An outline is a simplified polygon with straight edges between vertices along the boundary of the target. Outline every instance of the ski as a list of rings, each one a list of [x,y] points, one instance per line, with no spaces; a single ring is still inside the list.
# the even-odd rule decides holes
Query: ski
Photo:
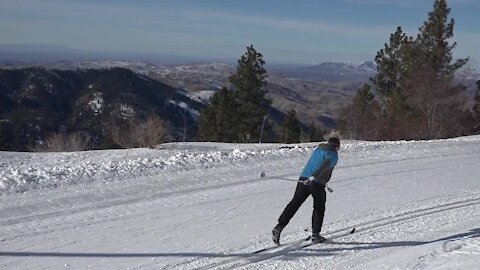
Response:
[[[265,248],[260,249],[251,253],[252,254],[257,254],[273,250],[279,249],[286,248],[290,246],[293,246],[301,244],[304,242],[309,241],[311,238],[311,236],[308,236],[308,237],[297,240],[292,241],[282,244],[275,244],[275,246],[272,246]]]
[[[267,256],[272,253],[275,254],[284,250],[301,246],[303,243],[307,242],[312,238],[310,236],[297,240],[290,241],[280,245],[271,246],[254,251],[250,253],[248,257],[242,258],[232,258],[222,261],[194,269],[199,270],[215,269],[219,267],[237,263],[248,258],[262,258],[262,256]]]
[[[312,246],[318,244],[324,243],[328,243],[331,241],[328,239],[323,242],[319,243],[315,243],[311,242],[311,236],[287,242],[279,246],[277,245],[271,246],[254,251],[250,252],[249,256],[244,257],[240,258],[232,258],[215,263],[196,268],[196,270],[200,270],[215,269],[219,267],[226,269],[233,269],[237,267],[265,260],[286,254],[290,252],[302,249],[306,247]],[[329,239],[333,239],[347,235],[355,233],[355,227],[342,235],[333,236]],[[341,230],[331,233],[334,234],[340,232]]]

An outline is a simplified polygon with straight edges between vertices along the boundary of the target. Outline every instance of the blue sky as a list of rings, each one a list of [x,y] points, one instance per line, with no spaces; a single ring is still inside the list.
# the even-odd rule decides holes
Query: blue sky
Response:
[[[264,58],[267,62],[314,64],[327,61],[360,61],[371,60],[398,25],[402,26],[407,33],[413,35],[426,19],[428,12],[432,10],[433,0],[292,0],[178,0],[172,1],[152,0],[0,0],[0,44],[40,44],[57,45],[83,50],[176,55],[216,59],[238,59],[244,52],[246,46],[253,44],[257,50],[264,54]],[[449,5],[456,23],[454,40],[458,42],[455,52],[457,57],[471,56],[474,67],[478,70],[480,66],[480,35],[479,20],[480,0],[450,0]]]

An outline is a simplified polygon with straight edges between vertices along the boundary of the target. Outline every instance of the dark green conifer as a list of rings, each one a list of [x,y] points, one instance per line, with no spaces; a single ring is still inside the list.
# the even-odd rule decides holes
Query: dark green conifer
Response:
[[[237,137],[237,130],[236,123],[238,119],[236,110],[237,106],[234,92],[224,87],[215,93],[210,99],[209,104],[200,114],[198,122],[199,130],[199,139],[206,141],[229,142],[235,141]]]
[[[212,141],[233,142],[247,142],[258,141],[259,139],[264,117],[267,115],[271,102],[266,96],[267,91],[264,89],[267,83],[266,78],[266,71],[263,67],[264,63],[262,54],[258,53],[251,45],[247,51],[238,61],[238,65],[235,73],[230,76],[230,81],[233,87],[232,89],[223,88],[211,97],[208,107],[200,113],[198,137],[202,140]]]
[[[478,80],[476,84],[477,84],[477,90],[475,94],[474,99],[475,103],[473,109],[475,122],[474,125],[474,131],[479,132],[480,132],[480,80]]]
[[[378,139],[380,130],[381,123],[379,121],[380,108],[371,90],[371,86],[365,83],[362,88],[360,88],[352,99],[352,103],[341,112],[338,122],[338,129],[347,137],[361,139]]]
[[[283,143],[297,143],[300,141],[300,137],[301,127],[300,123],[296,116],[296,112],[294,109],[290,109],[285,117],[281,128],[279,141]]]
[[[237,106],[237,114],[238,118],[236,123],[239,141],[246,142],[257,141],[259,137],[264,116],[267,115],[271,102],[266,96],[267,92],[265,88],[267,84],[267,76],[266,71],[263,67],[264,63],[262,54],[257,52],[252,45],[247,48],[247,52],[237,61],[238,65],[235,73],[230,76],[230,81],[234,88],[236,97]]]

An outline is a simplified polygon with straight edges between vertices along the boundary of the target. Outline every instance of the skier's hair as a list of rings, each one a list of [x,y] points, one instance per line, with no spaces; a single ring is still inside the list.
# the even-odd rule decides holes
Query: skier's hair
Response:
[[[340,140],[336,137],[332,137],[328,139],[328,144],[331,145],[336,146],[340,146]]]

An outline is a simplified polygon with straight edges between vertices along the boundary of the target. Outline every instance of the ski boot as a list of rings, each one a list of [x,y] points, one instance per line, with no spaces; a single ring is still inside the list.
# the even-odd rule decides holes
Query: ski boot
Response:
[[[311,239],[312,243],[316,244],[325,242],[327,239],[321,236],[317,233],[318,234],[312,234]]]
[[[283,227],[279,225],[277,225],[273,228],[272,233],[272,239],[275,244],[279,246],[280,246],[280,236],[281,232],[283,229]]]

